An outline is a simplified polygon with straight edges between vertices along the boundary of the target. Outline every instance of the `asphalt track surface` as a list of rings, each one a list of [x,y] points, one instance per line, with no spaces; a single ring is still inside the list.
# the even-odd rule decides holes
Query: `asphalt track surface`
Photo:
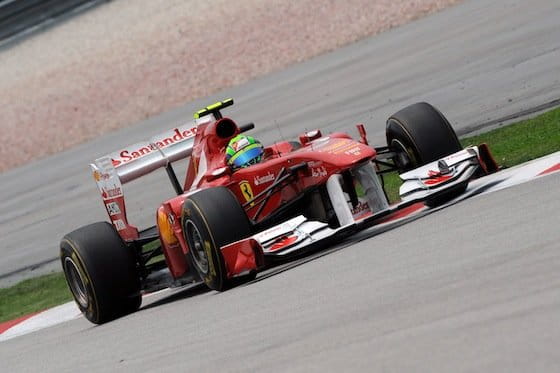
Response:
[[[327,252],[266,273],[254,282],[223,293],[199,290],[182,291],[147,305],[137,313],[102,326],[94,326],[82,318],[4,342],[0,351],[0,360],[8,371],[244,371],[543,371],[552,372],[560,369],[557,347],[560,340],[560,258],[558,221],[550,221],[560,208],[560,174],[556,173],[531,182],[469,199],[384,233],[370,237],[367,230],[359,234],[360,241],[335,247]]]
[[[97,328],[80,319],[1,343],[0,362],[13,371],[135,370],[276,370],[497,371],[557,371],[560,367],[556,346],[560,343],[560,262],[558,222],[560,175],[554,174],[532,182],[464,201],[388,232],[361,241],[298,265],[262,276],[255,282],[224,293],[186,291],[130,316]],[[356,122],[365,121],[374,144],[383,144],[384,119],[405,105],[418,101],[429,101],[445,112],[460,133],[484,123],[556,101],[560,94],[560,4],[556,1],[468,1],[464,4],[211,97],[63,153],[0,175],[0,232],[4,241],[0,275],[56,257],[59,236],[79,225],[106,218],[86,163],[98,156],[188,119],[194,110],[223,97],[234,96],[237,104],[227,113],[241,122],[254,121],[257,125],[256,136],[269,143],[280,136],[292,137],[303,129],[350,130]],[[150,225],[163,183],[156,175],[126,188],[126,193],[135,194],[138,220]]]

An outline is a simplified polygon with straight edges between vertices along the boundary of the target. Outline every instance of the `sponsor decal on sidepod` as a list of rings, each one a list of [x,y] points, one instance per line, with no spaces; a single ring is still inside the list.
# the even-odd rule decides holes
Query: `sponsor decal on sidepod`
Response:
[[[315,178],[327,176],[327,171],[325,167],[323,166],[322,166],[318,168],[312,168],[311,171],[311,176]]]
[[[255,176],[254,179],[254,184],[256,185],[260,185],[265,183],[274,181],[275,180],[275,176],[272,172],[268,172],[266,175],[260,176]]]
[[[245,180],[244,180],[239,183],[239,185],[240,189],[247,202],[248,202],[254,198],[254,194],[252,190],[251,186],[249,182]]]

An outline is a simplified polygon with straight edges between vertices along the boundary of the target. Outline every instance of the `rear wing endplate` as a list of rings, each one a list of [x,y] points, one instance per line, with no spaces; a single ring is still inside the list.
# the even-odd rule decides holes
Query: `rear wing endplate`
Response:
[[[123,185],[149,173],[159,168],[170,167],[171,162],[189,157],[192,153],[197,126],[201,121],[193,121],[166,131],[153,137],[147,141],[137,143],[96,159],[90,166],[111,222],[124,240],[128,241],[138,239],[138,229],[130,224],[127,219],[124,197]],[[205,116],[203,122],[214,120],[213,116]],[[177,182],[175,177],[175,185],[176,189]]]

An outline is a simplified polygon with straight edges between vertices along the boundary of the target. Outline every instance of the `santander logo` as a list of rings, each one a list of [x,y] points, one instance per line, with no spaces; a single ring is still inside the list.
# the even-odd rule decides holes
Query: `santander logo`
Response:
[[[269,171],[266,175],[259,176],[255,176],[254,179],[254,184],[256,185],[260,185],[266,183],[271,182],[275,180],[275,174]]]
[[[147,143],[134,149],[125,149],[118,152],[116,156],[114,154],[111,158],[112,163],[115,168],[128,163],[160,149],[163,149],[171,145],[178,143],[195,136],[197,130],[196,126],[185,130],[175,128],[166,134],[156,137],[151,143]]]

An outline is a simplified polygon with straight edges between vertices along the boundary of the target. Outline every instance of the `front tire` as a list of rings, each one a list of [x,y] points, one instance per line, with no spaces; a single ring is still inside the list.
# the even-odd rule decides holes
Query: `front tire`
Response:
[[[411,105],[394,114],[387,120],[386,133],[388,147],[397,154],[394,160],[401,173],[424,165],[459,151],[463,149],[454,130],[445,116],[438,110],[430,104],[424,102]],[[425,201],[426,206],[436,207],[454,198],[464,192],[467,187],[468,183],[464,183]]]
[[[98,222],[80,228],[64,236],[60,244],[60,256],[61,262],[68,286],[78,306],[86,318],[93,323],[101,324],[135,311],[139,308],[141,303],[140,282],[134,253],[131,248],[127,247],[112,225],[106,222]]]
[[[398,154],[394,160],[401,172],[416,168],[462,150],[462,147],[454,130],[445,116],[430,104],[423,102],[411,105],[395,113],[387,120],[386,131],[387,145]]]
[[[219,291],[225,290],[231,286],[240,282],[239,280],[228,279],[224,260],[220,248],[225,245],[245,238],[251,235],[251,225],[245,212],[233,194],[226,187],[214,187],[197,192],[186,199],[183,206],[183,230],[189,249],[189,259],[197,273],[209,288]],[[252,273],[247,277],[243,277],[245,281],[254,278],[256,273]]]

